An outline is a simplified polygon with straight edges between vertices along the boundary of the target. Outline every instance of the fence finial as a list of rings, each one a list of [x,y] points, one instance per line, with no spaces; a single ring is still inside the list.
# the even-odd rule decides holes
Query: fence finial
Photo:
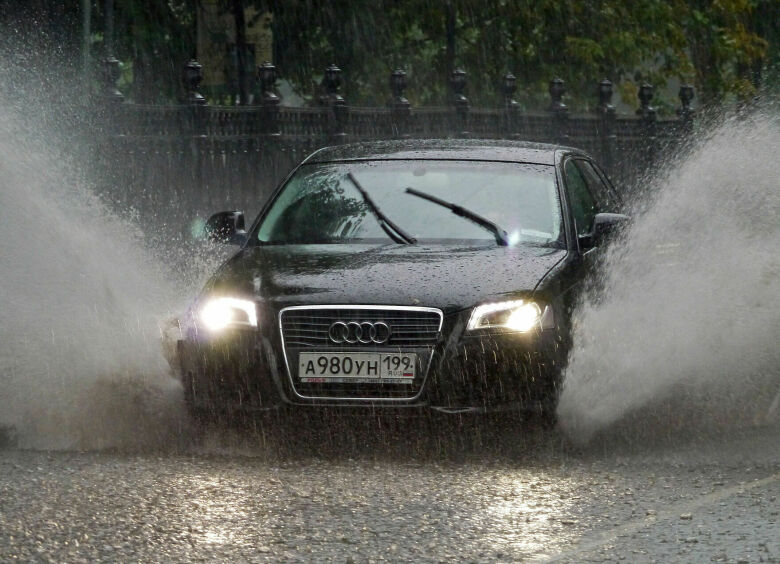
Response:
[[[463,69],[459,68],[453,70],[450,77],[450,86],[453,98],[453,104],[457,107],[468,106],[469,103],[467,98],[464,93],[467,82],[467,74]]]
[[[405,102],[408,103],[408,100],[404,96],[404,90],[406,89],[407,83],[406,78],[407,76],[405,71],[399,68],[398,68],[391,72],[389,84],[392,94],[394,103],[401,103]]]
[[[468,137],[467,127],[469,108],[469,102],[464,93],[467,82],[467,74],[463,69],[457,68],[452,71],[450,78],[450,86],[452,93],[452,104],[455,109],[458,123],[455,127],[459,129],[458,135],[462,137]]]
[[[605,77],[598,83],[597,90],[598,99],[597,112],[599,117],[598,124],[598,130],[601,148],[601,157],[603,166],[611,173],[614,169],[614,159],[616,152],[616,141],[615,128],[616,110],[612,103],[613,91],[613,84],[609,79]]]
[[[120,75],[120,63],[114,56],[109,56],[103,60],[103,74],[105,97],[110,102],[122,102],[124,97],[117,87],[117,82]]]
[[[568,144],[569,140],[568,107],[563,103],[562,98],[565,92],[565,82],[560,78],[555,78],[549,82],[549,91],[551,102],[548,110],[554,117],[553,123],[556,130],[557,143]]]
[[[654,95],[654,86],[647,82],[644,82],[639,89],[638,95],[640,102],[640,108],[637,109],[636,114],[641,116],[644,120],[651,121],[656,119],[656,108],[650,105]]]
[[[688,84],[681,84],[679,91],[679,98],[682,106],[677,111],[677,115],[684,120],[689,120],[693,118],[695,111],[691,106],[691,103],[694,97],[694,89],[692,85]]]
[[[279,100],[279,96],[273,91],[276,81],[276,67],[270,61],[266,61],[257,67],[258,80],[262,94],[264,100],[268,98],[273,98]]]
[[[202,66],[195,59],[190,59],[184,66],[184,70],[183,74],[187,92],[186,102],[191,105],[206,105],[206,99],[198,92],[198,88],[203,79]]]
[[[342,70],[332,62],[325,69],[322,82],[325,92],[320,99],[321,103],[328,106],[332,109],[333,120],[331,124],[331,134],[338,142],[347,136],[345,131],[348,111],[345,100],[339,92],[341,84],[341,76]]]
[[[615,114],[615,106],[611,103],[613,95],[613,83],[607,78],[603,78],[598,85],[598,109],[601,114]]]
[[[516,108],[519,105],[513,97],[517,88],[515,75],[508,71],[503,77],[502,88],[505,106],[508,109]]]
[[[640,161],[645,172],[650,171],[658,161],[660,154],[660,149],[657,138],[657,130],[658,126],[656,118],[656,108],[650,105],[654,95],[654,88],[649,82],[644,82],[639,89],[638,95],[641,106],[636,110],[636,114],[640,116],[642,120],[643,138],[642,147],[640,155]]]
[[[505,133],[508,137],[515,138],[519,136],[517,132],[518,115],[520,106],[514,98],[514,94],[517,88],[515,75],[508,71],[502,78],[501,88],[504,98],[504,110],[502,120]]]
[[[392,96],[389,102],[395,133],[403,137],[408,136],[405,132],[408,119],[411,113],[411,106],[409,101],[404,95],[404,91],[407,85],[406,76],[406,72],[399,68],[391,72],[389,80],[389,85],[391,90]]]
[[[321,102],[325,105],[331,105],[344,100],[339,91],[341,84],[341,75],[342,71],[338,66],[332,63],[325,68],[322,82],[325,92],[321,98]]]
[[[548,111],[559,113],[563,113],[567,111],[567,106],[563,103],[562,98],[566,91],[563,79],[559,78],[555,78],[549,82],[549,91],[551,102]]]
[[[270,61],[266,61],[258,66],[257,70],[261,93],[261,102],[264,110],[265,132],[274,135],[279,135],[278,119],[279,107],[281,100],[273,89],[276,82],[276,68]]]

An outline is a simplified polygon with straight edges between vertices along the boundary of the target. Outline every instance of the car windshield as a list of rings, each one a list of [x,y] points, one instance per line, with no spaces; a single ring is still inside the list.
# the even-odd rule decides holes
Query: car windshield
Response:
[[[259,243],[278,244],[385,243],[394,241],[379,218],[385,217],[419,243],[432,244],[456,244],[463,243],[496,244],[496,233],[447,208],[415,196],[405,191],[410,188],[455,204],[494,223],[505,232],[509,245],[557,245],[561,238],[561,210],[553,166],[532,164],[470,161],[396,160],[303,165],[288,182],[262,219],[254,237]],[[350,173],[370,198],[365,198],[360,189],[349,177]]]

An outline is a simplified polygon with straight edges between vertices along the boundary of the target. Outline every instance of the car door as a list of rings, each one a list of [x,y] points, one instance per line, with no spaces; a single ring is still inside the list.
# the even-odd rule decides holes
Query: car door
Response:
[[[563,327],[571,327],[572,315],[582,289],[584,280],[589,270],[590,257],[580,249],[578,241],[580,237],[585,237],[591,232],[595,216],[597,212],[596,200],[591,193],[584,174],[577,166],[575,157],[570,155],[563,157],[559,168],[564,192],[564,198],[568,208],[566,212],[574,232],[574,248],[567,267],[568,271],[560,288],[560,308],[564,313],[561,323]],[[562,333],[562,346],[567,349],[570,345],[571,329],[564,329]]]
[[[574,162],[583,174],[589,190],[595,199],[598,212],[622,213],[622,200],[609,182],[605,174],[593,161],[585,159],[579,158]]]
[[[574,222],[574,228],[578,241],[580,253],[584,255],[590,250],[582,247],[592,231],[595,215],[599,212],[597,201],[592,192],[583,169],[579,165],[581,159],[569,158],[564,162],[563,171],[565,184]]]
[[[577,156],[573,156],[564,162],[563,170],[568,199],[571,208],[578,247],[578,263],[576,275],[578,289],[575,294],[579,293],[583,288],[581,283],[586,281],[586,287],[592,288],[593,283],[598,284],[598,279],[599,248],[591,244],[594,227],[594,220],[597,213],[608,211],[613,211],[618,204],[615,196],[603,182],[587,158]]]
[[[597,292],[603,278],[599,277],[601,248],[593,245],[592,240],[594,229],[593,225],[596,214],[604,212],[619,213],[623,211],[622,201],[617,193],[597,166],[590,160],[581,156],[574,156],[564,163],[564,176],[578,241],[580,263],[577,276],[580,282],[586,281],[585,287]]]

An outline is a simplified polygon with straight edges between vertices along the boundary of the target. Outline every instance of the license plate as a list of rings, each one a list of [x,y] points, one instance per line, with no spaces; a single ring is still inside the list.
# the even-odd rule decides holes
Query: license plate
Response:
[[[301,382],[314,383],[387,383],[412,384],[416,374],[416,354],[412,353],[316,353],[300,352],[299,357],[299,367],[298,374]]]

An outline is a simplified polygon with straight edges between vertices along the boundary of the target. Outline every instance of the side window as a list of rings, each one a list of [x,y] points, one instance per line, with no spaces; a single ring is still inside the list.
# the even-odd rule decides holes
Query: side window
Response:
[[[617,212],[617,203],[610,190],[601,177],[590,162],[579,159],[575,161],[577,166],[583,175],[590,191],[596,198],[598,210],[602,212]]]
[[[596,214],[596,203],[588,188],[586,180],[582,173],[576,165],[574,160],[568,160],[564,166],[564,174],[573,213],[576,224],[577,235],[581,236],[589,234],[592,228],[593,220]]]

